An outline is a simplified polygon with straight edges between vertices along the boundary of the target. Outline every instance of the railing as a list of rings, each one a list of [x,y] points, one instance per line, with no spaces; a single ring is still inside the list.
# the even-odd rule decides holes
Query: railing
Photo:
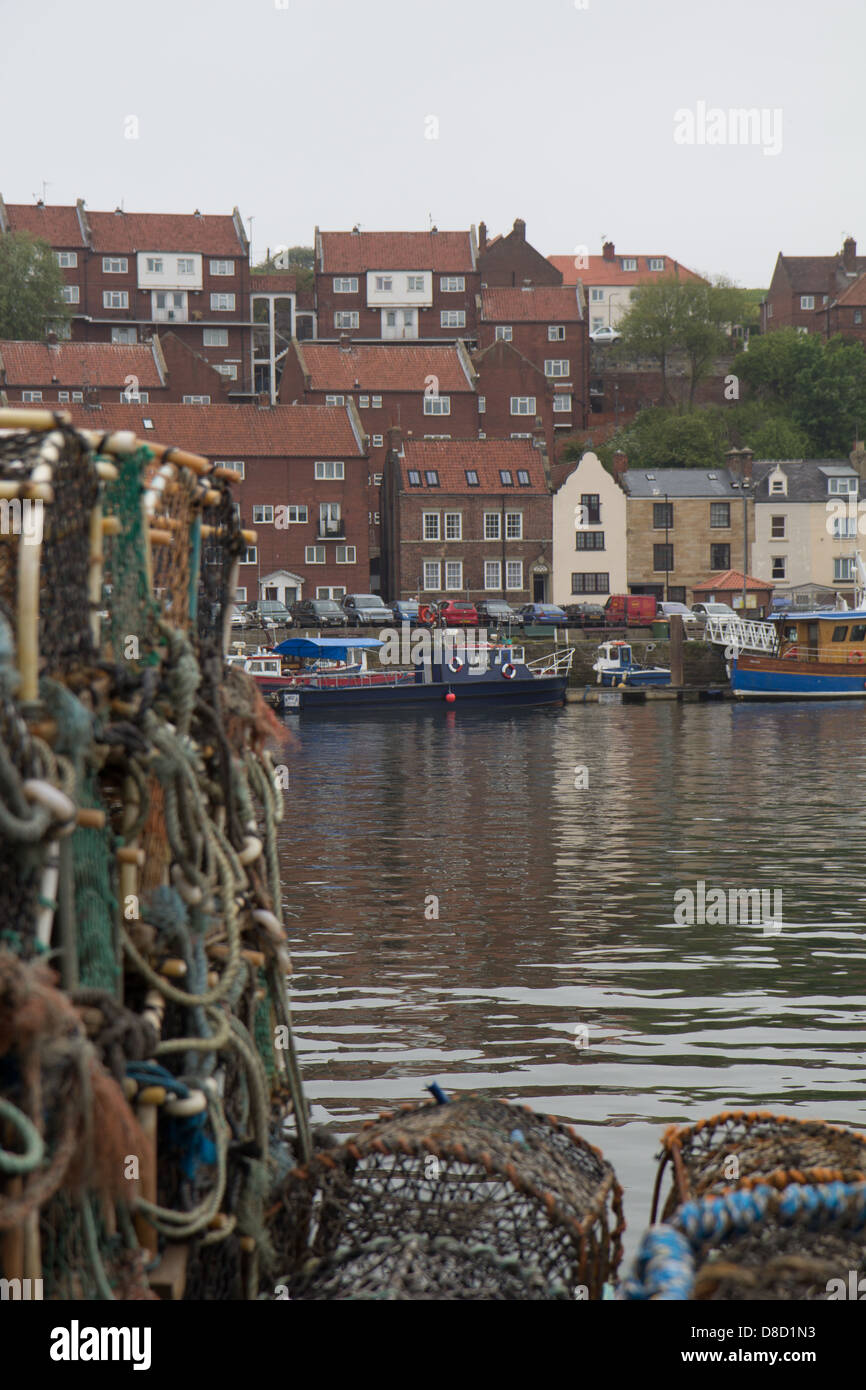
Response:
[[[559,650],[527,663],[527,668],[535,675],[541,676],[560,675],[569,675],[575,654],[575,648],[569,647]]]
[[[789,643],[782,651],[777,654],[781,660],[789,659],[793,661],[806,662],[817,662],[855,667],[866,665],[866,643],[860,648],[835,652],[830,652],[812,647],[807,647],[797,643]]]
[[[767,653],[773,653],[777,650],[778,638],[777,628],[772,624],[740,619],[735,617],[717,617],[709,616],[707,621],[703,636],[705,641],[718,645],[731,646],[740,651],[751,651]]]

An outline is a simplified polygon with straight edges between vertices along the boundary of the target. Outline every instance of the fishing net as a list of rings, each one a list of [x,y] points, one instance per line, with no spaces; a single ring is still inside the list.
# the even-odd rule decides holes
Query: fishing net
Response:
[[[661,1158],[654,1189],[651,1220],[656,1220],[666,1168],[671,1167],[671,1185],[660,1214],[665,1222],[681,1204],[690,1199],[766,1183],[780,1189],[792,1183],[858,1182],[866,1179],[866,1135],[821,1122],[757,1112],[724,1112],[689,1127],[670,1126],[663,1137]]]
[[[0,1102],[0,1231],[16,1235],[0,1249],[4,1277],[43,1277],[48,1298],[147,1298],[151,1284],[170,1298],[253,1298],[274,1257],[263,1214],[298,1152],[310,1156],[308,1121],[285,990],[291,968],[283,923],[276,837],[284,806],[264,744],[280,729],[249,677],[224,669],[222,638],[242,536],[227,480],[213,477],[207,461],[125,437],[92,439],[45,417],[46,429],[0,433],[0,500],[17,501],[21,487],[42,489],[45,528],[38,539],[0,530]],[[60,966],[62,987],[33,960],[50,949]]]
[[[625,1298],[643,1300],[748,1301],[833,1300],[859,1297],[859,1281],[866,1269],[866,1183],[833,1182],[816,1185],[797,1183],[782,1189],[760,1186],[685,1203],[668,1223],[651,1227],[641,1244],[632,1277],[624,1283]]]
[[[621,1191],[612,1170],[598,1151],[557,1120],[486,1097],[471,1096],[448,1103],[409,1107],[368,1126],[350,1143],[316,1155],[311,1163],[289,1175],[289,1190],[304,1192],[310,1204],[310,1236],[291,1296],[310,1299],[346,1299],[354,1297],[484,1299],[602,1297],[604,1284],[615,1279],[621,1255]]]

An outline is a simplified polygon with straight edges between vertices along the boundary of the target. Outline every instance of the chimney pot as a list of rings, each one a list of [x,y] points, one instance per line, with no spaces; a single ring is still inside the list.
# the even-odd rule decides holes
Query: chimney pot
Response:
[[[857,244],[855,238],[848,236],[843,243],[842,257],[846,270],[853,271],[856,267]]]

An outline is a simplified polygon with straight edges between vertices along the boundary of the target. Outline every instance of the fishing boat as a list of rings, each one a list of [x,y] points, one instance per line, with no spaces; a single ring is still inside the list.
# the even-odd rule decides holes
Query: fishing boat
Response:
[[[642,665],[634,660],[631,645],[621,640],[604,642],[597,649],[597,657],[592,668],[597,674],[597,684],[610,687],[635,687],[662,686],[670,684],[671,673],[669,668]]]
[[[866,699],[866,607],[851,610],[829,610],[801,613],[779,620],[775,643],[770,650],[760,652],[738,651],[733,633],[730,651],[730,679],[733,693],[740,698],[761,699]]]
[[[250,675],[266,698],[277,695],[290,683],[294,684],[320,676],[327,677],[361,674],[367,672],[365,647],[381,645],[372,639],[354,638],[348,646],[345,640],[320,639],[318,643],[319,651],[313,654],[285,653],[280,648],[260,649],[251,654],[238,654],[227,658],[228,665],[238,667]],[[303,643],[314,639],[294,639]]]
[[[386,645],[378,639],[289,638],[273,649],[273,655],[304,663],[283,684],[272,701],[283,713],[376,708],[399,708],[438,704],[447,709],[468,700],[474,705],[549,705],[563,702],[575,649],[566,647],[527,663],[522,649],[491,643],[459,647],[418,657],[408,669],[368,670],[366,652]],[[353,671],[321,668],[322,659],[347,661],[353,649],[361,657],[361,669]]]

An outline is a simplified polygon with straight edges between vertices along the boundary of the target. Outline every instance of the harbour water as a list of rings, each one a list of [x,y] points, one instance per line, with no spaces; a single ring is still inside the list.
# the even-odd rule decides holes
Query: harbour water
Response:
[[[290,721],[298,742],[285,753],[291,781],[280,854],[295,971],[291,1003],[314,1122],[343,1133],[384,1107],[425,1097],[426,1082],[514,1098],[570,1121],[609,1158],[626,1190],[629,1250],[647,1221],[659,1136],[670,1122],[688,1123],[726,1108],[760,1108],[866,1126],[866,886],[863,875],[866,711],[850,705],[665,705],[596,705],[484,714],[468,712]],[[682,921],[682,891],[763,890],[782,911],[782,922]]]

